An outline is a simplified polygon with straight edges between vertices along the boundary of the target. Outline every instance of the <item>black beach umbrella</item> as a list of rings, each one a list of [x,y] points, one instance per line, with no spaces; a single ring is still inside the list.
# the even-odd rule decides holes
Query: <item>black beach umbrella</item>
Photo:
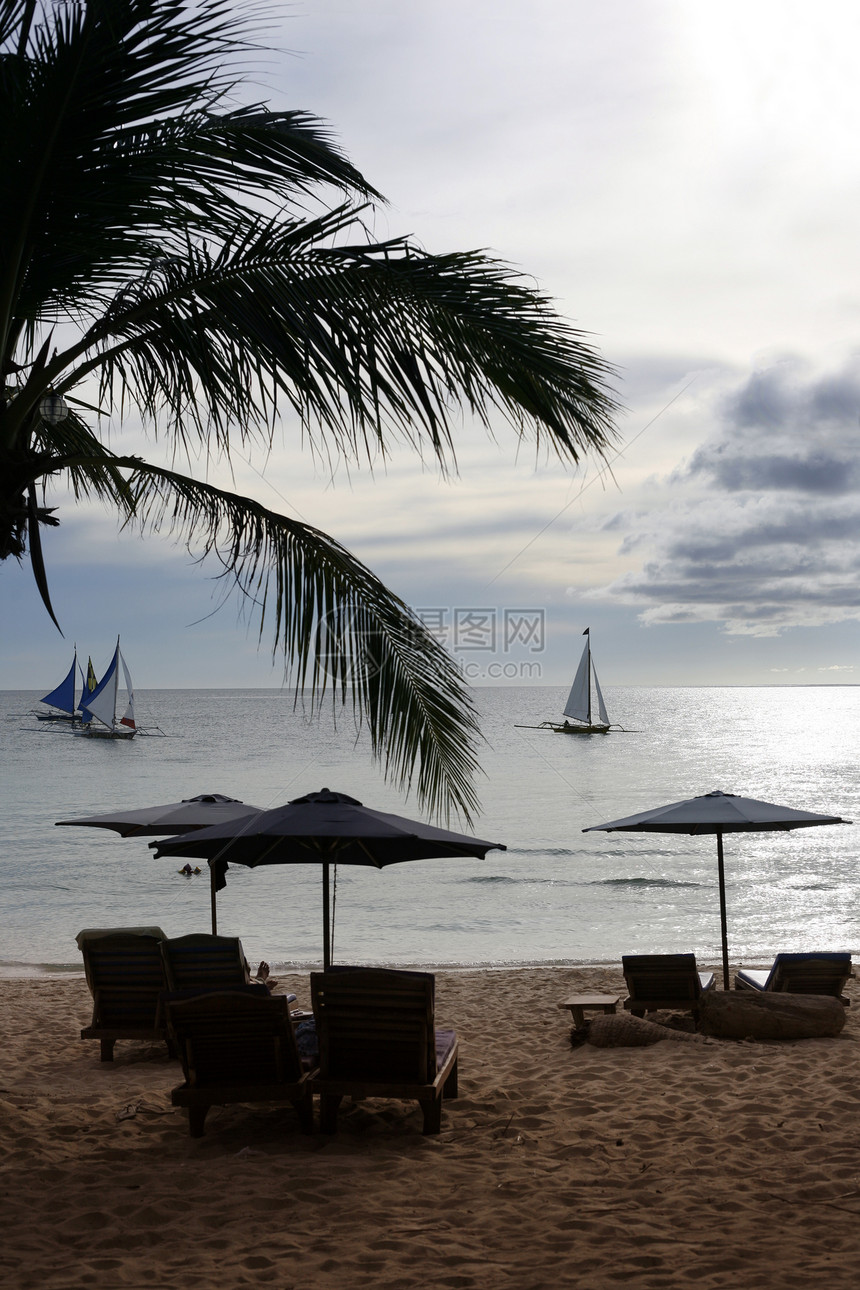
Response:
[[[113,830],[124,838],[163,836],[174,836],[219,825],[231,825],[236,827],[239,822],[261,814],[264,809],[221,794],[214,793],[199,795],[177,802],[142,808],[137,808],[55,822],[59,825],[93,827]],[[217,929],[214,874],[210,878],[210,903],[213,934]]]
[[[189,831],[229,823],[258,814],[264,809],[221,794],[203,794],[181,801],[156,806],[119,811],[67,820],[57,821],[56,825],[97,827],[115,831],[123,837],[134,837],[182,834]]]
[[[582,831],[624,831],[699,834],[716,834],[721,924],[724,988],[729,989],[728,947],[723,842],[723,833],[755,831],[778,831],[829,824],[852,823],[840,817],[799,810],[739,796],[716,791],[701,796],[670,804],[597,826],[591,826]]]
[[[331,924],[330,869],[334,863],[380,867],[393,863],[432,858],[457,857],[484,857],[488,849],[506,849],[502,844],[486,841],[372,809],[352,797],[327,790],[309,794],[243,822],[215,827],[151,844],[157,855],[209,861],[217,887],[225,886],[224,875],[229,863],[247,866],[314,863],[322,866],[323,900],[324,968],[331,965]]]

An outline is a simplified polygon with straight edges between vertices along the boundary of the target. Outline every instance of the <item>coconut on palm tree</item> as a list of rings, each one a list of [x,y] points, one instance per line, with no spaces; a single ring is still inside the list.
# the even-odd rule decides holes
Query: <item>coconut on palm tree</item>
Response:
[[[477,728],[472,704],[452,660],[398,598],[332,536],[192,475],[116,451],[103,430],[105,420],[133,408],[150,432],[172,442],[177,458],[273,446],[281,418],[290,418],[348,461],[361,461],[399,437],[451,467],[455,450],[451,409],[464,408],[488,428],[500,418],[573,464],[587,448],[602,454],[611,440],[614,408],[607,365],[540,295],[499,262],[478,253],[429,254],[402,238],[377,243],[367,234],[363,212],[381,198],[309,113],[238,105],[237,57],[251,50],[247,13],[222,0],[0,0],[0,362],[0,559],[28,557],[42,600],[53,618],[41,531],[59,521],[50,504],[51,483],[60,478],[79,499],[98,499],[142,532],[170,529],[200,554],[215,554],[238,588],[261,607],[260,623],[285,652],[296,684],[352,702],[388,772],[432,810],[471,812]]]

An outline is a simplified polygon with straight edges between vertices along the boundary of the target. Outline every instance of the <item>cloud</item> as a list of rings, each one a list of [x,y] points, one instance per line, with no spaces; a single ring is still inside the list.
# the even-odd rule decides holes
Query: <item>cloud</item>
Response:
[[[812,373],[798,362],[785,360],[768,369],[753,373],[714,399],[714,433],[664,480],[671,500],[667,508],[621,512],[606,522],[605,529],[622,533],[621,553],[648,552],[647,560],[596,593],[602,599],[617,599],[638,606],[644,623],[720,622],[728,634],[775,635],[790,627],[821,625],[860,617],[860,358],[853,355],[841,371],[822,375]]]
[[[720,487],[733,492],[740,491],[777,489],[822,494],[842,494],[856,491],[860,478],[858,464],[847,456],[840,457],[826,452],[789,455],[776,453],[764,456],[736,457],[705,463],[697,460],[695,469],[710,469]]]
[[[731,492],[784,492],[843,495],[860,490],[860,464],[855,457],[860,417],[860,380],[854,370],[802,382],[794,365],[781,364],[775,368],[754,374],[725,400],[722,415],[725,433],[718,441],[705,444],[694,454],[687,472],[690,477],[703,476],[716,487]]]

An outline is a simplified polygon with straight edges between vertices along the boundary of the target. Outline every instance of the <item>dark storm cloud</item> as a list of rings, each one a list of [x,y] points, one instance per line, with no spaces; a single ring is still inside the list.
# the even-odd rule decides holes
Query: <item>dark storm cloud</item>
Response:
[[[860,445],[860,381],[853,371],[802,382],[795,367],[785,364],[753,376],[725,399],[722,411],[723,432],[717,441],[702,445],[689,462],[688,475],[709,477],[712,486],[731,492],[793,492],[838,496],[860,490],[860,463],[857,458]]]
[[[645,569],[639,578],[632,574],[625,582],[625,590],[655,603],[721,606],[726,617],[746,616],[754,618],[775,612],[773,606],[789,607],[801,592],[806,603],[836,607],[843,606],[855,609],[860,605],[860,580],[842,570],[825,570],[810,564],[795,568],[774,562],[734,567],[682,566],[662,565]]]
[[[665,542],[665,552],[669,559],[685,558],[696,561],[732,561],[741,550],[748,555],[751,549],[762,548],[790,547],[811,550],[823,544],[851,543],[860,536],[860,501],[836,514],[824,508],[801,508],[794,505],[781,514],[767,518],[757,518],[744,524],[744,513],[733,517],[736,522],[731,532],[720,533],[709,528],[703,533],[698,526],[702,524],[701,507],[692,513],[690,530],[678,529],[674,537]]]
[[[766,371],[754,374],[725,400],[723,415],[726,423],[742,431],[753,429],[764,432],[805,425],[812,427],[826,423],[835,423],[844,429],[852,425],[856,431],[860,414],[860,378],[853,367],[837,374],[815,378],[804,383],[795,363],[783,363]]]
[[[721,456],[719,448],[715,453],[699,452],[691,463],[690,474],[710,472],[715,485],[733,492],[745,490],[763,491],[786,490],[825,494],[839,495],[856,490],[860,484],[860,466],[848,456],[838,457],[820,452],[811,452],[806,455],[791,456],[779,454],[768,456]]]
[[[847,427],[851,424],[856,430],[860,413],[860,381],[852,374],[844,374],[821,379],[811,387],[809,403],[811,416],[818,421],[834,421]]]
[[[796,403],[787,388],[786,374],[779,369],[767,372],[754,374],[741,389],[727,400],[726,412],[728,420],[741,429],[753,427],[760,430],[775,429],[784,425]]]
[[[623,552],[646,548],[652,556],[639,572],[627,574],[607,591],[641,605],[646,622],[722,621],[730,632],[772,634],[792,625],[860,617],[860,360],[856,359],[841,372],[811,378],[798,364],[782,363],[767,372],[756,373],[725,395],[715,409],[716,431],[666,483],[676,500],[670,509],[643,515],[630,512],[613,517],[612,528],[625,533]]]

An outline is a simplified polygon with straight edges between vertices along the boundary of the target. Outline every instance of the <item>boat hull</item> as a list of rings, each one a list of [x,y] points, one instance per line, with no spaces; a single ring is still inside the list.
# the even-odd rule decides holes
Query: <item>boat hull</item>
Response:
[[[96,729],[91,726],[86,726],[82,730],[73,732],[80,737],[91,739],[128,740],[133,739],[137,732],[135,729],[121,730]]]
[[[548,723],[549,727],[553,732],[557,733],[574,735],[579,734],[591,735],[592,734],[606,734],[610,732],[610,725],[590,725],[584,724],[580,725],[576,725],[565,723],[560,725],[552,723]]]

